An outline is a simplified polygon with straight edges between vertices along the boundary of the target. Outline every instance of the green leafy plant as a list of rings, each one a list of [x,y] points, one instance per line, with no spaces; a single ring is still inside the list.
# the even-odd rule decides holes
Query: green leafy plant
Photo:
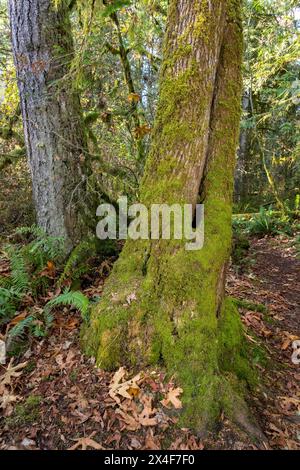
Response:
[[[286,215],[282,215],[280,212],[269,209],[268,210],[263,207],[261,207],[258,214],[246,216],[233,217],[233,229],[234,235],[239,236],[242,234],[253,236],[253,235],[261,237],[268,235],[272,236],[280,234],[283,234],[291,236],[294,231],[293,219],[290,216],[288,211]]]
[[[292,235],[293,231],[288,216],[282,216],[272,210],[267,210],[262,207],[259,212],[259,214],[255,215],[250,221],[248,227],[248,231],[250,235],[255,235],[260,236],[281,234]]]
[[[26,341],[30,337],[40,338],[46,336],[53,323],[53,315],[49,312],[40,309],[38,310],[34,310],[27,316],[20,321],[8,332],[6,340],[6,346],[8,351],[12,355],[17,355],[18,349],[18,345],[22,342]]]
[[[43,229],[35,225],[28,227],[24,227],[16,229],[16,234],[22,237],[27,243],[22,248],[22,252],[24,256],[31,265],[35,272],[44,268],[49,260],[62,262],[65,251],[65,240],[61,237],[48,236]]]
[[[36,226],[24,227],[17,230],[16,235],[21,238],[23,243],[6,245],[2,251],[2,258],[9,260],[10,266],[10,275],[5,277],[0,277],[0,326],[8,324],[15,318],[29,296],[36,296],[40,289],[48,287],[49,279],[45,276],[41,275],[41,271],[47,264],[49,260],[57,262],[62,259],[62,255],[64,250],[64,240],[60,238],[47,236],[43,230]],[[28,315],[21,319],[9,330],[6,340],[8,351],[14,350],[16,343],[29,337],[42,337],[46,335],[52,324],[53,320],[53,316],[49,311],[37,308],[29,308]]]
[[[15,291],[11,288],[5,288],[1,287],[0,290],[0,325],[8,322],[15,314],[17,306],[21,299],[21,295]]]
[[[5,247],[5,256],[10,259],[11,273],[9,277],[4,278],[0,278],[0,325],[8,322],[15,314],[22,300],[23,296],[30,291],[30,283],[25,260],[18,247],[10,246]]]
[[[131,2],[131,0],[115,0],[115,1],[110,4],[111,5],[106,6],[102,14],[104,16],[102,17],[107,17],[111,15],[121,9],[127,6],[130,6]]]
[[[45,307],[45,311],[48,315],[53,308],[60,306],[70,306],[76,308],[81,314],[82,318],[84,322],[89,322],[90,314],[90,303],[88,298],[83,294],[79,291],[71,291],[67,288],[63,293],[48,302]]]
[[[84,274],[88,272],[90,268],[87,263],[87,258],[91,255],[95,253],[95,242],[93,238],[84,240],[75,247],[68,259],[66,263],[62,273],[59,278],[58,285],[62,285],[65,280],[72,278],[73,281],[77,280]]]

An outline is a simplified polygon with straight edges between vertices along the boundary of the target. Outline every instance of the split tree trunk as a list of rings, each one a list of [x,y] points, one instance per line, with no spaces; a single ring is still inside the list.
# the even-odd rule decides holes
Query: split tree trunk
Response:
[[[231,217],[234,169],[240,119],[242,36],[239,0],[190,1],[184,0],[171,0],[170,5],[161,78],[160,98],[152,146],[141,188],[141,202],[149,206],[153,203],[168,203],[195,204],[202,201],[205,206],[205,245],[201,251],[185,251],[185,241],[128,241],[106,285],[101,302],[93,311],[90,326],[83,331],[82,338],[84,347],[89,354],[96,355],[98,366],[110,369],[126,364],[141,368],[150,364],[164,364],[171,375],[175,374],[184,391],[184,422],[190,427],[203,428],[216,418],[221,409],[228,411],[239,408],[236,395],[233,391],[233,372],[244,378],[248,372],[247,360],[242,356],[241,347],[242,336],[240,321],[231,302],[224,298],[225,273],[231,250]]]
[[[67,75],[70,71],[70,64],[73,58],[73,45],[67,5],[67,1],[63,0],[56,9],[52,0],[9,0],[9,6],[13,51],[17,74],[26,146],[32,178],[33,192],[38,224],[50,235],[64,237],[69,251],[80,238],[82,226],[79,217],[79,202],[84,192],[84,153],[86,144],[82,124],[79,97],[73,90],[72,77]]]

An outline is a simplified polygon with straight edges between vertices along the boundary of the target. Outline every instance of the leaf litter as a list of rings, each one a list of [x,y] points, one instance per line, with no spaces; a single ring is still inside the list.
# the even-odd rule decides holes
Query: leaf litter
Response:
[[[201,439],[188,429],[178,427],[178,416],[183,406],[182,399],[184,392],[176,383],[176,378],[169,379],[163,370],[146,370],[135,373],[122,367],[114,373],[109,373],[95,367],[94,361],[83,356],[79,344],[80,314],[66,308],[55,313],[55,321],[51,336],[39,342],[34,340],[20,359],[0,365],[0,449],[66,449],[70,450],[137,449],[161,450],[248,449],[256,448],[249,438],[224,416],[220,418],[218,433],[210,433],[206,439]],[[234,297],[266,305],[268,309],[268,315],[246,309],[240,309],[241,317],[245,326],[245,335],[254,346],[263,344],[269,357],[269,366],[256,364],[265,381],[251,396],[252,408],[267,438],[265,448],[299,449],[300,401],[299,388],[300,374],[299,365],[292,363],[293,343],[300,338],[299,323],[296,310],[299,299],[299,280],[297,276],[299,264],[287,242],[280,239],[265,239],[252,241],[250,256],[256,255],[256,264],[250,268],[254,273],[237,273],[233,268],[229,271],[227,293]],[[103,279],[87,286],[85,293],[91,297],[102,293]],[[25,407],[29,402],[35,405],[33,416],[22,415],[22,422],[18,421],[21,406]],[[286,272],[291,281],[288,285],[281,285],[282,272]],[[133,295],[127,302],[136,301]]]

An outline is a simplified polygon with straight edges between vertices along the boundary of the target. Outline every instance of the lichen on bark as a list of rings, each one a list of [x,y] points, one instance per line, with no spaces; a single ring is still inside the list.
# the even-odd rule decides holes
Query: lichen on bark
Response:
[[[185,240],[128,241],[105,287],[102,299],[93,312],[90,325],[82,331],[82,342],[87,353],[96,356],[98,366],[111,370],[125,364],[139,368],[152,364],[163,364],[170,374],[174,374],[184,390],[183,422],[190,427],[203,429],[211,424],[223,408],[229,413],[233,411],[233,402],[241,404],[235,409],[244,410],[244,403],[234,377],[250,381],[251,373],[244,350],[241,323],[234,306],[224,295],[225,274],[231,248],[231,214],[233,177],[240,115],[242,39],[239,0],[196,1],[171,0],[165,46],[165,58],[162,66],[160,95],[152,148],[141,187],[141,202],[149,206],[153,203],[187,203],[195,205],[200,199],[205,205],[205,241],[203,249],[198,251],[185,251]],[[136,300],[128,302],[129,297]]]

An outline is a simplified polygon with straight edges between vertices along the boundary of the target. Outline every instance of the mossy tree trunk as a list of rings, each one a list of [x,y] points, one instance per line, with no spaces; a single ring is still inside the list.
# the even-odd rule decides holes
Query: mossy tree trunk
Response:
[[[62,0],[57,8],[53,0],[9,0],[9,10],[13,51],[17,74],[26,147],[32,178],[33,193],[38,223],[49,235],[65,237],[68,252],[81,238],[83,226],[80,216],[81,204],[85,196],[86,139],[82,121],[79,97],[74,88],[70,71],[70,67],[74,54],[69,13],[69,1]]]
[[[205,204],[205,241],[203,249],[198,251],[185,251],[185,241],[128,241],[106,285],[101,302],[93,311],[90,326],[83,331],[82,339],[86,352],[97,357],[97,362],[102,368],[113,369],[125,363],[139,368],[152,364],[163,363],[171,374],[175,373],[184,391],[184,419],[189,426],[202,428],[212,421],[224,406],[229,412],[233,403],[232,372],[237,372],[240,377],[246,377],[248,368],[240,349],[242,337],[240,322],[233,306],[224,296],[225,275],[231,249],[231,220],[233,181],[240,116],[241,86],[242,36],[239,0],[190,1],[172,0],[170,4],[162,70],[160,96],[152,147],[141,186],[141,202],[145,204],[160,203]]]

